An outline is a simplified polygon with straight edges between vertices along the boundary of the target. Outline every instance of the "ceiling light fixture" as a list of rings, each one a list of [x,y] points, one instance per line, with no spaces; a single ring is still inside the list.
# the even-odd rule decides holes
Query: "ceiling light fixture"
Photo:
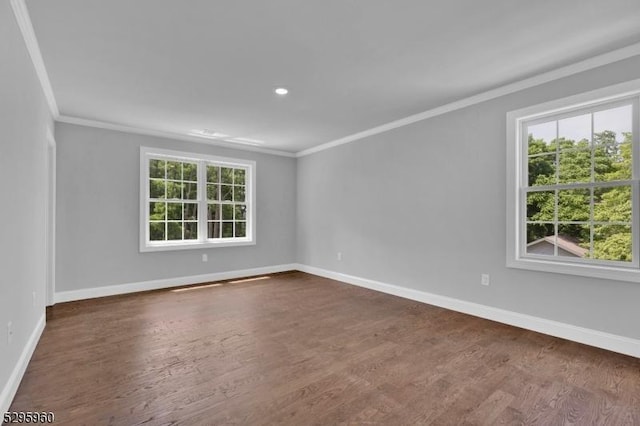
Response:
[[[256,146],[263,145],[264,141],[260,140],[247,138],[237,137],[232,137],[234,138],[225,139],[225,141],[229,142],[242,144]]]
[[[213,139],[222,139],[230,137],[230,135],[208,129],[205,129],[201,130],[191,130],[190,135],[208,138]]]
[[[242,144],[246,145],[257,146],[263,145],[265,142],[261,140],[241,137],[234,137],[230,135],[208,129],[201,130],[192,130],[189,135],[212,140],[216,140],[238,144]]]
[[[279,87],[274,90],[274,92],[277,94],[281,96],[287,95],[289,90],[283,87]]]

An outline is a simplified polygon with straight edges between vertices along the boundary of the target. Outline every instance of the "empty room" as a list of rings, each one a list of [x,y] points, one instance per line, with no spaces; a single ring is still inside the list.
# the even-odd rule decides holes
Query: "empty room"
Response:
[[[115,0],[0,0],[0,181],[4,187],[0,221],[0,424],[29,423],[75,425],[360,425],[640,425],[640,3],[636,0],[328,1]]]

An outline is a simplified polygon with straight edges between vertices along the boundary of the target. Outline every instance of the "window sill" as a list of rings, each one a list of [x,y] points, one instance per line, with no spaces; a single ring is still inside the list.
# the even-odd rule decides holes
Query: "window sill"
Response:
[[[206,249],[222,247],[248,246],[257,244],[256,242],[248,239],[238,239],[238,240],[214,242],[209,241],[203,242],[173,243],[153,245],[143,243],[140,247],[140,252],[176,251],[179,250],[202,249]]]
[[[633,282],[640,282],[640,269],[632,267],[621,267],[571,263],[565,262],[553,262],[542,260],[523,258],[517,259],[508,259],[506,266],[512,268],[555,273],[595,278]]]

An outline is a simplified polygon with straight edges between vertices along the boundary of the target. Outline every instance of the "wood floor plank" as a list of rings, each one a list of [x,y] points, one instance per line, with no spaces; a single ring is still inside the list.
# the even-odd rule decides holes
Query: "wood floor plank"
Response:
[[[195,286],[60,304],[48,310],[46,327],[12,405],[11,411],[53,411],[60,425],[210,425],[333,424],[554,425],[599,425],[640,424],[640,360],[633,358],[298,272],[273,274],[266,279],[234,284],[224,281],[208,287]]]

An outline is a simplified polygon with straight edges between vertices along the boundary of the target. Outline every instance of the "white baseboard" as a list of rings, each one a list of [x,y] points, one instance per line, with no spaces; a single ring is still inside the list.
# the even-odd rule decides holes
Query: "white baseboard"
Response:
[[[19,386],[21,382],[27,367],[46,324],[46,315],[44,311],[36,326],[32,332],[11,374],[0,395],[0,414],[8,411]]]
[[[190,276],[146,281],[124,284],[90,288],[77,290],[56,292],[54,298],[55,303],[59,303],[80,300],[144,291],[175,287],[208,282],[241,278],[251,276],[296,270],[296,264],[284,264],[279,265],[240,270],[221,272]]]
[[[301,264],[297,264],[296,270],[358,286],[452,310],[557,337],[616,352],[640,358],[640,340],[617,335],[555,321],[475,303],[403,287],[323,269]]]
[[[163,279],[61,292],[56,292],[55,297],[56,303],[94,298],[208,282],[240,278],[249,276],[297,270],[397,296],[518,327],[640,358],[640,340],[542,318],[444,296],[323,269],[301,264],[286,264],[272,266],[167,279]]]

